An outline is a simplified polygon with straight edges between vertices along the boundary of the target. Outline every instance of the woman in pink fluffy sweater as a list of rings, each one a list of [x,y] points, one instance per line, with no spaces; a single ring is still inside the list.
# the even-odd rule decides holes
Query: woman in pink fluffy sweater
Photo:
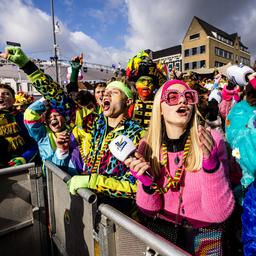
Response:
[[[220,134],[198,125],[197,105],[198,99],[197,92],[193,90],[184,82],[177,80],[172,80],[165,83],[159,90],[155,97],[149,130],[147,135],[141,143],[134,157],[128,158],[125,162],[130,168],[133,175],[138,178],[139,182],[136,201],[139,208],[141,221],[146,226],[194,255],[223,255],[223,249],[222,245],[224,228],[223,223],[232,213],[234,206],[234,197],[229,184],[228,173],[227,157],[225,144]]]

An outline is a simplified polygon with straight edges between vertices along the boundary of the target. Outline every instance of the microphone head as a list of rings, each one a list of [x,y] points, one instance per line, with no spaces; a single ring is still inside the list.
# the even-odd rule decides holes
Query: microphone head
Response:
[[[120,135],[114,139],[109,145],[109,148],[114,157],[118,159],[118,160],[122,162],[124,161],[132,154],[136,151],[136,147],[131,139],[123,135]]]

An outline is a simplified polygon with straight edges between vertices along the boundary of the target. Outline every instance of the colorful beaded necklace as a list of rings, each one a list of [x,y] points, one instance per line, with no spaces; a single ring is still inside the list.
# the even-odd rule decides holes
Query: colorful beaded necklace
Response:
[[[189,134],[188,136],[185,145],[181,164],[177,169],[174,177],[171,177],[169,173],[166,170],[165,175],[167,179],[167,183],[163,188],[158,186],[157,184],[154,184],[150,187],[153,189],[158,193],[161,194],[167,193],[169,190],[170,189],[178,189],[182,177],[185,170],[185,169],[184,165],[187,158],[190,147],[191,142],[191,138]],[[165,167],[167,166],[168,159],[168,155],[167,148],[166,144],[163,144],[162,147],[162,154],[161,165]]]
[[[95,173],[96,172],[105,153],[108,149],[109,143],[117,136],[116,131],[119,128],[123,125],[127,118],[128,117],[124,117],[112,131],[110,131],[104,139],[101,147],[100,146],[99,144],[101,136],[98,136],[98,137],[95,143],[95,146],[90,149],[94,151],[93,154],[91,151],[90,154],[91,156],[96,155],[94,149],[95,150],[101,148],[100,150],[99,154],[97,155],[96,159],[93,157],[89,159],[89,163],[92,163],[93,165],[93,167],[91,171],[91,173]],[[93,159],[94,160],[94,164],[93,164]]]

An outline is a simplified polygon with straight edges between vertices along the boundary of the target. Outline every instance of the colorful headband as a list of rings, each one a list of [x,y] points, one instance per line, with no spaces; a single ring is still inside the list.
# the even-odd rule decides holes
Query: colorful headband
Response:
[[[126,95],[128,99],[133,99],[133,94],[131,90],[123,83],[119,81],[114,81],[110,83],[109,83],[106,88],[106,89],[115,88],[119,89],[121,91]]]

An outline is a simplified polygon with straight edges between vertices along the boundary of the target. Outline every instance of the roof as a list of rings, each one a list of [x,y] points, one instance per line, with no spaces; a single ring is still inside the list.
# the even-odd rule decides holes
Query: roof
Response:
[[[226,76],[227,76],[227,71],[226,73],[227,68],[231,66],[232,65],[230,61],[228,64],[227,62],[227,64],[217,68],[218,67],[210,68],[204,68],[198,69],[192,72],[195,72],[193,73],[204,74],[210,74],[214,73],[215,70],[218,70],[219,72],[220,73]]]
[[[0,79],[3,78],[12,78],[16,80],[27,80],[27,76],[26,75],[21,68],[20,71],[17,66],[12,64],[1,64],[0,67]],[[94,68],[87,68],[87,72],[86,72],[82,69],[81,68],[81,72],[83,76],[83,80],[88,80],[86,81],[95,80],[108,80],[113,76],[114,76],[113,72]],[[51,65],[53,66],[45,66],[44,68],[44,72],[52,77],[55,82],[56,80],[56,71],[55,66]],[[60,66],[59,68],[60,78],[61,76],[61,81],[63,81],[67,80],[66,75],[67,77],[67,67],[65,66]]]
[[[213,36],[212,32],[215,32],[220,35],[227,39],[228,39],[234,42],[235,40],[238,36],[238,34],[236,33],[229,34],[223,31],[204,21],[196,16],[193,17],[199,22],[199,23],[202,27],[208,36]],[[242,44],[242,42],[239,44],[247,49],[248,49],[247,47]]]
[[[179,54],[181,54],[181,45],[178,45],[168,48],[153,52],[152,53],[152,58],[155,59],[156,59],[169,56]]]

